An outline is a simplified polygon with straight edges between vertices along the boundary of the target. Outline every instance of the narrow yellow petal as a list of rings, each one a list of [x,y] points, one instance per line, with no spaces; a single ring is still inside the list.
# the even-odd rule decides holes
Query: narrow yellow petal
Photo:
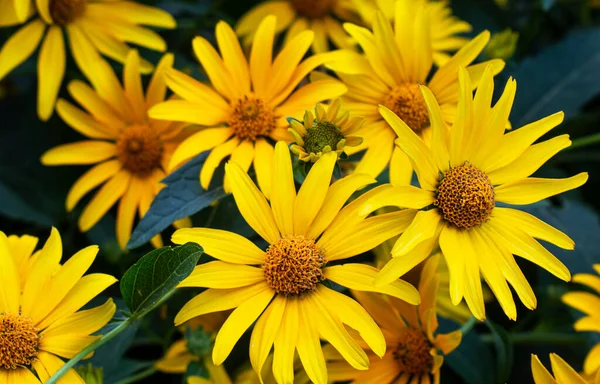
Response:
[[[278,183],[272,183],[272,188],[270,193],[273,216],[281,234],[286,235],[294,234],[294,209],[296,198],[296,194],[290,153],[286,144],[280,141],[276,143],[273,164],[273,178]]]
[[[132,107],[133,115],[138,123],[143,123],[146,119],[146,112],[145,99],[142,85],[140,67],[140,58],[137,50],[131,50],[128,54],[124,68],[123,79],[126,97]]]
[[[11,253],[6,235],[2,232],[0,232],[0,262],[3,268],[0,268],[0,277],[3,285],[0,291],[0,311],[18,314],[20,309],[20,302],[21,284],[17,267],[11,255]]]
[[[66,56],[63,34],[60,27],[54,25],[50,27],[42,44],[38,61],[38,115],[41,120],[45,121],[49,119],[52,114],[65,72],[66,64]]]
[[[112,160],[110,161],[104,162],[95,166],[82,175],[72,186],[67,196],[66,203],[66,207],[67,211],[71,211],[85,194],[114,176],[121,170],[121,163],[117,160]]]
[[[112,157],[116,155],[116,144],[104,141],[89,141],[83,141],[75,143],[60,145],[49,150],[42,155],[41,160],[44,165],[60,165],[83,164],[94,164]]]
[[[90,309],[77,312],[54,323],[42,332],[43,337],[49,337],[65,335],[91,335],[100,329],[111,320],[116,310],[116,305],[112,299],[108,299],[103,305]]]
[[[296,344],[297,351],[305,371],[312,382],[318,384],[327,384],[327,368],[316,325],[309,310],[311,308],[309,304],[306,309],[303,302],[298,302],[299,310],[299,318],[300,324],[298,338]]]
[[[4,78],[6,75],[32,55],[42,38],[45,29],[45,25],[40,19],[36,19],[20,29],[9,38],[6,41],[0,50],[0,79]]]
[[[253,368],[257,375],[261,375],[265,361],[269,355],[275,339],[279,331],[288,300],[283,295],[277,295],[257,322],[252,333],[250,344],[250,361]]]
[[[272,65],[273,45],[276,25],[277,21],[275,15],[269,15],[262,20],[255,33],[250,56],[250,71],[252,82],[254,92],[260,97],[268,97],[267,91]]]
[[[259,188],[263,193],[267,199],[270,199],[272,188],[273,171],[274,149],[272,145],[263,138],[259,138],[255,143],[255,148],[256,152],[254,162],[254,167]]]
[[[190,276],[180,283],[178,287],[200,287],[220,289],[226,289],[237,288],[252,285],[260,282],[264,280],[264,274],[261,268],[258,268],[244,265],[229,263],[221,261],[212,261],[196,267]]]
[[[588,181],[588,175],[585,171],[581,173],[566,179],[553,179],[529,178],[502,185],[494,188],[497,201],[509,204],[522,205],[531,204],[547,198],[579,187]]]
[[[92,228],[106,213],[125,193],[129,186],[132,175],[126,170],[121,170],[100,189],[84,210],[81,215],[78,222],[80,230],[84,232]]]
[[[425,211],[418,211],[408,228],[407,227],[400,237],[396,242],[391,252],[393,257],[401,256],[407,254],[416,246],[420,243],[433,237],[440,234],[440,222],[442,218],[440,212],[436,209]]]
[[[272,369],[275,380],[279,383],[294,383],[294,354],[300,325],[299,322],[299,301],[292,299],[287,302],[281,325],[274,341],[274,345],[273,364]]]
[[[553,372],[556,380],[559,383],[586,384],[587,382],[568,364],[561,358],[557,354],[551,353],[550,358],[551,363]]]

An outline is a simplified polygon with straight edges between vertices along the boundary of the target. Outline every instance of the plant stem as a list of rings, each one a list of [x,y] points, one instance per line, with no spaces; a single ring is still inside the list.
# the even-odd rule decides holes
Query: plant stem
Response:
[[[478,320],[474,317],[471,317],[460,329],[461,332],[463,336],[469,333],[474,326],[475,326]]]
[[[600,133],[595,133],[597,134],[594,134],[575,139],[572,141],[572,145],[566,149],[570,150],[574,149],[591,145],[600,143]]]
[[[562,345],[585,343],[586,339],[584,335],[566,333],[564,334],[537,332],[524,332],[522,333],[509,333],[508,337],[511,343],[516,344],[564,344]],[[485,342],[493,342],[493,336],[488,334],[486,335],[481,335],[481,340]]]
[[[119,381],[115,384],[128,384],[133,383],[152,375],[153,374],[157,371],[156,367],[153,365],[148,368],[132,376],[122,380]]]
[[[48,384],[54,384],[67,372],[72,368],[80,361],[92,352],[108,342],[114,338],[129,327],[132,321],[132,318],[128,318],[123,321],[112,330],[90,345],[84,349],[67,362],[45,383]]]

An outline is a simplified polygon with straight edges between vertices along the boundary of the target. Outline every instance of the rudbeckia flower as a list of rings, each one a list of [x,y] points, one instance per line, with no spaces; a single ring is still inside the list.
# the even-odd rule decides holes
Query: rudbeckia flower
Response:
[[[577,321],[574,325],[575,330],[581,332],[600,332],[600,277],[590,274],[577,274],[573,276],[573,282],[584,285],[594,290],[597,294],[586,292],[570,292],[563,295],[562,301],[568,305],[582,312],[586,315]],[[600,370],[600,342],[591,349],[584,362],[584,374],[591,375]],[[595,264],[594,269],[600,275],[600,264]]]
[[[394,148],[393,141],[395,137],[394,131],[381,117],[377,109],[381,103],[393,111],[416,133],[427,142],[431,139],[431,130],[427,108],[419,90],[419,84],[426,84],[432,92],[441,108],[444,121],[450,124],[456,119],[456,105],[458,101],[458,67],[462,65],[467,67],[472,79],[471,86],[476,88],[487,65],[491,64],[495,75],[505,67],[503,60],[495,60],[475,65],[471,65],[489,41],[490,35],[486,30],[467,44],[444,65],[437,69],[431,76],[434,53],[430,36],[429,8],[421,1],[407,0],[396,2],[395,21],[393,27],[381,12],[377,12],[371,30],[352,24],[345,24],[346,30],[356,39],[363,50],[364,54],[347,51],[344,59],[328,64],[348,87],[348,93],[343,97],[344,105],[349,109],[366,118],[366,123],[354,135],[365,138],[362,145],[351,149],[351,154],[367,150],[355,171],[376,177],[390,164],[390,179],[393,184],[410,184],[413,169],[411,163],[403,152]]]
[[[59,232],[53,228],[50,236],[42,249],[34,252],[38,239],[30,236],[8,236],[0,232],[0,311],[0,383],[38,384],[43,383],[64,365],[63,359],[70,359],[102,336],[92,336],[112,319],[116,309],[112,299],[108,299],[103,305],[82,311],[78,311],[106,288],[117,281],[114,277],[103,274],[82,275],[90,268],[98,252],[98,246],[90,246],[76,253],[63,265],[59,264],[62,257],[62,242]],[[63,377],[64,383],[81,383],[82,379],[72,368]]]
[[[242,16],[235,27],[236,32],[242,39],[244,46],[248,46],[256,40],[257,27],[266,16],[274,14],[277,18],[277,24],[274,32],[278,34],[287,30],[285,37],[285,45],[291,44],[294,38],[303,32],[309,30],[313,32],[315,37],[312,43],[312,50],[316,53],[322,53],[329,50],[329,40],[338,48],[352,48],[355,44],[343,29],[339,20],[346,21],[359,21],[351,0],[268,0],[259,4]]]
[[[258,374],[274,344],[273,373],[278,383],[288,383],[294,381],[294,355],[296,350],[309,378],[316,383],[327,383],[327,370],[320,342],[323,338],[330,342],[350,365],[359,370],[367,370],[370,359],[358,342],[353,339],[345,326],[358,331],[366,344],[378,356],[385,355],[386,345],[383,334],[370,316],[357,302],[325,285],[329,281],[354,290],[386,293],[414,305],[419,303],[419,294],[413,286],[401,280],[377,287],[372,284],[378,270],[363,264],[327,265],[365,252],[397,233],[410,221],[413,213],[404,211],[365,219],[359,219],[358,211],[370,191],[342,208],[347,199],[358,189],[376,181],[364,174],[354,174],[330,184],[337,157],[333,152],[326,153],[312,167],[297,194],[295,188],[290,154],[285,142],[277,142],[272,172],[277,183],[272,184],[270,204],[241,167],[231,162],[226,165],[226,174],[237,206],[246,222],[269,244],[265,251],[240,235],[222,230],[203,228],[180,229],[171,238],[175,244],[195,242],[202,245],[207,254],[219,260],[199,265],[179,287],[204,287],[208,289],[188,302],[175,318],[176,325],[198,315],[235,308],[217,335],[213,351],[213,362],[217,365],[223,363],[243,333],[256,321],[250,341],[250,362]]]
[[[408,0],[413,3],[424,3],[427,10],[427,16],[429,20],[430,29],[428,34],[431,40],[431,45],[433,52],[433,61],[438,67],[443,65],[452,57],[449,53],[457,51],[469,42],[469,39],[459,35],[471,32],[472,28],[470,24],[452,15],[452,10],[447,0]],[[365,22],[370,26],[375,20],[377,11],[381,11],[385,18],[393,22],[395,18],[396,7],[395,4],[397,0],[353,0],[357,11]]]
[[[70,50],[77,65],[90,81],[97,78],[97,67],[106,63],[98,53],[124,63],[129,51],[127,42],[161,52],[166,50],[166,43],[157,33],[140,25],[168,28],[174,28],[177,24],[170,14],[157,8],[128,1],[76,0],[36,0],[37,16],[8,39],[0,50],[0,80],[15,68],[31,56],[43,39],[38,60],[38,115],[41,120],[47,120],[51,117],[66,69],[66,52],[64,34],[68,36]],[[14,0],[15,14],[23,16],[28,0]],[[144,73],[150,73],[153,65],[143,60],[140,65]],[[5,0],[0,7],[0,20],[4,17],[10,17],[2,14],[7,5]],[[0,22],[0,26],[8,24]]]
[[[305,162],[315,162],[325,153],[333,151],[339,156],[345,152],[345,148],[360,145],[362,142],[362,138],[350,135],[361,127],[365,119],[359,116],[350,116],[350,112],[345,110],[341,110],[341,99],[335,99],[327,109],[320,103],[315,106],[314,113],[309,110],[305,111],[303,122],[294,119],[290,119],[290,124],[291,128],[287,130],[294,137],[295,141],[290,148],[292,152],[298,155],[299,159]]]
[[[388,349],[382,359],[369,352],[371,365],[368,371],[357,371],[338,358],[328,361],[328,367],[336,373],[336,381],[350,381],[354,383],[364,383],[371,382],[379,384],[404,383],[440,383],[440,369],[444,360],[443,355],[447,355],[459,346],[463,335],[459,330],[446,334],[436,334],[438,325],[436,305],[436,299],[440,282],[437,273],[439,255],[430,258],[425,264],[422,270],[419,285],[421,304],[416,308],[392,297],[370,292],[353,292],[354,296],[376,321],[385,335]]]
[[[174,100],[159,104],[150,110],[150,116],[159,119],[193,123],[208,127],[184,140],[174,153],[170,163],[171,169],[201,152],[211,151],[202,168],[200,175],[200,184],[207,190],[216,168],[227,155],[246,172],[253,163],[260,189],[267,194],[271,189],[273,148],[267,139],[291,141],[291,136],[287,131],[287,117],[300,118],[307,108],[312,108],[317,102],[338,97],[347,91],[346,87],[337,80],[320,80],[298,87],[301,81],[315,68],[337,57],[335,53],[320,54],[301,61],[313,40],[313,32],[307,31],[300,34],[272,60],[276,21],[275,16],[268,16],[258,27],[249,60],[246,59],[234,31],[224,22],[218,22],[216,29],[216,36],[222,58],[206,39],[197,36],[192,43],[197,57],[206,71],[213,87],[209,87],[177,70],[167,71],[167,83],[170,89],[184,100]]]
[[[535,384],[600,384],[600,370],[595,375],[595,379],[587,380],[580,375],[567,363],[559,356],[551,352],[550,356],[551,366],[554,376],[543,366],[536,354],[532,354],[531,359],[531,367],[533,378]]]
[[[491,107],[494,84],[492,67],[488,66],[483,74],[480,86],[473,99],[471,78],[464,67],[459,67],[460,97],[456,121],[450,129],[446,124],[440,107],[431,91],[425,86],[420,87],[432,124],[431,146],[427,145],[411,128],[389,109],[383,106],[379,109],[383,117],[397,133],[396,145],[404,151],[415,168],[420,187],[404,186],[390,186],[364,205],[364,215],[384,205],[400,207],[418,211],[409,228],[401,235],[391,251],[392,259],[382,270],[377,282],[384,284],[401,276],[428,256],[438,240],[450,272],[450,294],[453,304],[457,305],[464,297],[473,315],[480,320],[486,318],[481,278],[484,278],[509,318],[516,319],[516,308],[507,280],[526,307],[533,310],[536,306],[536,298],[527,280],[516,263],[513,254],[537,264],[564,281],[570,280],[570,271],[535,239],[543,240],[565,249],[574,249],[574,243],[568,236],[529,214],[514,208],[497,206],[496,203],[515,205],[527,205],[578,187],[587,181],[588,176],[585,172],[567,179],[546,179],[529,177],[557,152],[572,144],[567,134],[532,145],[535,141],[562,122],[564,114],[560,112],[505,134],[505,129],[516,92],[516,81],[510,79],[496,105]]]
[[[75,130],[89,138],[89,140],[57,146],[44,153],[41,160],[44,165],[95,165],[77,180],[70,190],[66,200],[67,211],[71,211],[84,196],[98,186],[104,184],[85,208],[79,219],[79,229],[85,232],[94,226],[116,202],[120,200],[117,213],[116,232],[119,245],[124,250],[130,237],[135,216],[144,217],[153,199],[164,186],[161,181],[165,176],[170,157],[178,143],[184,125],[165,121],[157,121],[147,117],[147,109],[164,100],[166,95],[164,72],[173,65],[173,56],[169,53],[161,59],[144,95],[140,73],[140,58],[134,49],[128,56],[124,70],[124,88],[109,66],[96,73],[95,89],[80,81],[72,81],[67,88],[72,96],[86,111],[62,99],[58,101],[57,111],[61,118]],[[157,247],[162,245],[161,237],[157,235],[151,241]]]

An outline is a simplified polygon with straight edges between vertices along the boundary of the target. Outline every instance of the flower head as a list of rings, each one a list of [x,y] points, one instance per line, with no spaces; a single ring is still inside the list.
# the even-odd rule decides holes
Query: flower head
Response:
[[[299,159],[306,162],[314,162],[320,158],[323,154],[333,151],[339,156],[343,153],[346,146],[353,147],[362,144],[362,138],[355,136],[348,136],[362,126],[364,119],[358,116],[350,116],[349,111],[340,110],[341,104],[341,99],[335,99],[327,109],[321,104],[316,104],[314,114],[309,109],[305,113],[303,122],[291,118],[290,123],[291,128],[287,130],[294,136],[295,142],[291,147],[291,151],[300,157]]]
[[[571,366],[555,353],[550,354],[551,367],[554,375],[551,374],[543,365],[536,354],[532,354],[531,359],[531,367],[533,378],[535,384],[547,384],[551,383],[556,384],[600,384],[600,369],[595,375],[595,379],[587,380],[577,373]]]
[[[62,145],[49,150],[40,158],[44,165],[65,165],[96,164],[73,185],[66,199],[67,210],[71,211],[84,196],[99,185],[104,184],[84,210],[79,220],[80,230],[86,231],[93,227],[119,199],[116,228],[119,245],[124,249],[130,237],[136,213],[143,217],[154,198],[163,186],[161,180],[166,176],[168,160],[181,139],[184,124],[153,120],[147,117],[147,109],[164,100],[166,95],[164,72],[173,65],[173,56],[169,54],[162,58],[144,95],[140,74],[140,60],[136,51],[131,51],[124,68],[124,88],[119,82],[113,71],[108,69],[96,73],[95,90],[80,81],[72,81],[68,87],[70,94],[83,107],[85,111],[62,99],[58,101],[57,110],[62,119],[74,129],[91,140]],[[161,245],[160,235],[151,240],[156,247]]]
[[[415,168],[420,188],[409,186],[390,186],[364,205],[363,215],[388,204],[417,211],[414,222],[399,238],[391,251],[392,259],[381,271],[378,282],[383,283],[394,280],[426,258],[438,243],[446,259],[450,274],[450,294],[453,304],[458,304],[464,297],[473,315],[479,319],[485,319],[484,297],[481,282],[483,276],[509,318],[516,319],[516,309],[509,283],[527,308],[532,309],[536,307],[536,299],[531,287],[515,261],[513,254],[522,257],[538,265],[563,280],[570,280],[570,271],[535,239],[544,240],[565,249],[574,249],[574,243],[569,237],[531,215],[513,208],[501,207],[496,204],[526,205],[578,187],[586,182],[588,176],[585,172],[567,179],[546,179],[529,177],[556,153],[570,145],[568,134],[532,145],[536,140],[562,122],[564,114],[560,112],[505,134],[505,129],[516,91],[516,82],[510,79],[495,107],[491,106],[493,90],[493,68],[489,65],[482,74],[479,89],[473,99],[471,77],[464,67],[459,68],[460,98],[456,120],[449,130],[440,107],[431,91],[426,86],[421,87],[432,125],[431,143],[430,147],[405,123],[389,109],[382,106],[380,110],[383,117],[397,133],[396,145],[404,151]]]
[[[401,0],[395,2],[394,22],[390,22],[381,11],[374,14],[371,30],[352,24],[343,25],[349,34],[354,37],[362,48],[363,54],[347,51],[345,58],[328,64],[348,87],[348,91],[343,97],[345,107],[366,118],[366,122],[354,135],[365,138],[363,144],[348,150],[349,154],[366,151],[356,170],[376,177],[389,165],[390,179],[393,185],[408,185],[412,177],[413,166],[401,150],[393,148],[394,131],[378,112],[379,105],[384,105],[391,110],[428,144],[431,138],[431,129],[427,108],[418,86],[426,83],[441,107],[442,117],[449,125],[456,119],[456,107],[458,100],[458,67],[463,64],[472,77],[472,89],[476,88],[487,65],[492,64],[493,74],[499,73],[504,67],[503,60],[494,60],[479,64],[471,65],[487,44],[490,34],[486,30],[463,46],[453,57],[433,72],[434,50],[430,35],[431,28],[439,28],[430,17],[435,12],[423,1]]]
[[[81,71],[95,86],[102,86],[96,73],[109,65],[99,54],[124,63],[130,48],[125,42],[130,42],[157,51],[166,51],[166,45],[163,39],[156,33],[139,25],[145,25],[167,28],[174,28],[176,24],[172,16],[166,12],[156,8],[128,1],[117,0],[108,2],[100,0],[36,0],[37,17],[30,21],[6,41],[0,52],[0,80],[25,60],[32,55],[42,40],[38,62],[38,115],[41,120],[47,120],[51,117],[66,69],[66,53],[63,29],[68,37],[73,58]],[[33,10],[29,0],[16,0],[9,7],[14,7],[15,17],[0,21],[0,26],[16,25],[24,22]],[[152,72],[152,64],[142,59],[139,66],[144,73]]]
[[[59,264],[62,257],[62,242],[59,232],[53,228],[50,236],[42,249],[34,253],[38,239],[30,236],[7,236],[0,231],[0,279],[2,283],[0,290],[0,382],[13,383],[43,383],[64,364],[62,359],[70,359],[101,336],[91,336],[111,320],[117,308],[110,298],[103,305],[83,311],[78,311],[93,298],[116,281],[112,276],[101,274],[83,275],[92,264],[98,252],[98,246],[90,246],[76,253],[63,265]],[[63,377],[68,380],[82,381],[72,368]]]
[[[257,30],[248,62],[234,32],[225,22],[218,22],[216,29],[217,42],[221,53],[221,57],[207,40],[201,37],[195,38],[192,45],[212,84],[211,88],[176,70],[167,71],[167,84],[182,100],[171,100],[153,107],[150,111],[150,116],[157,119],[187,122],[207,127],[188,138],[176,149],[170,161],[171,169],[203,151],[211,151],[200,172],[200,182],[203,188],[208,189],[216,169],[224,158],[228,157],[246,171],[254,164],[258,183],[262,191],[268,194],[271,189],[270,165],[273,157],[273,148],[267,139],[291,141],[291,137],[287,131],[287,117],[300,118],[306,109],[323,100],[338,97],[346,91],[346,87],[337,80],[329,79],[320,80],[298,87],[301,81],[316,67],[337,57],[335,53],[320,54],[301,61],[315,35],[310,31],[302,32],[272,60],[276,21],[275,16],[268,16],[261,23]]]
[[[330,281],[355,290],[386,293],[414,305],[419,302],[418,292],[408,283],[398,280],[377,288],[372,283],[378,269],[362,264],[331,265],[339,261],[367,251],[400,231],[413,216],[406,211],[365,219],[359,218],[358,211],[369,192],[342,208],[347,199],[357,190],[375,181],[365,174],[354,174],[330,184],[337,157],[333,152],[325,153],[312,167],[297,194],[295,187],[289,150],[283,141],[276,144],[272,173],[278,182],[272,184],[270,204],[241,167],[231,162],[226,165],[226,174],[237,206],[246,222],[270,245],[263,250],[247,239],[235,233],[207,228],[180,229],[173,236],[173,243],[195,242],[201,244],[207,253],[218,260],[201,265],[182,283],[180,287],[204,287],[208,289],[187,303],[176,317],[176,325],[198,315],[235,308],[217,335],[213,352],[213,362],[218,365],[225,360],[243,333],[257,320],[251,337],[250,358],[253,368],[259,374],[274,343],[273,373],[278,383],[292,382],[294,378],[293,359],[296,350],[311,380],[316,383],[327,383],[327,372],[320,344],[321,338],[329,341],[354,368],[365,370],[370,362],[367,355],[346,329],[345,325],[359,332],[368,346],[380,357],[385,354],[385,341],[382,333],[364,309],[355,301],[323,284]],[[389,224],[383,227],[378,224],[385,221]]]

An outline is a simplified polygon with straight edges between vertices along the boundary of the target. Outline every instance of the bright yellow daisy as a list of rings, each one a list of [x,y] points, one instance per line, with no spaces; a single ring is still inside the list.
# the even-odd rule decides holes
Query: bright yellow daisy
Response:
[[[536,354],[532,354],[531,359],[531,367],[533,378],[535,384],[600,384],[600,370],[595,375],[595,379],[586,380],[580,375],[566,362],[559,356],[551,352],[550,356],[551,366],[554,375],[553,376],[543,365]]]
[[[194,38],[193,46],[197,57],[205,69],[213,87],[209,87],[177,70],[167,71],[167,84],[172,91],[184,100],[167,101],[152,108],[149,113],[154,118],[198,124],[207,127],[186,140],[176,149],[170,162],[171,169],[201,152],[211,150],[200,173],[200,182],[203,188],[208,188],[216,168],[227,155],[247,172],[253,163],[260,189],[267,194],[271,190],[273,147],[267,139],[291,141],[292,137],[287,131],[287,117],[300,118],[307,108],[313,107],[317,102],[337,97],[346,92],[346,87],[337,80],[320,80],[298,87],[301,81],[314,69],[336,56],[330,53],[313,56],[301,62],[313,39],[313,32],[307,31],[300,34],[272,60],[276,20],[274,16],[268,16],[258,27],[254,44],[248,62],[235,34],[229,25],[221,21],[216,25],[216,36],[222,58],[206,39],[199,37]]]
[[[123,88],[113,71],[108,67],[96,73],[95,89],[78,80],[69,83],[68,89],[72,97],[83,107],[85,111],[62,99],[58,101],[57,111],[61,118],[75,130],[89,138],[89,140],[57,146],[44,153],[40,161],[46,166],[96,164],[75,182],[66,198],[66,208],[70,212],[84,196],[95,188],[104,184],[85,208],[79,219],[79,228],[85,232],[94,226],[116,202],[120,200],[117,213],[116,232],[119,245],[124,250],[130,237],[135,216],[143,217],[154,198],[164,186],[160,181],[165,177],[170,157],[179,141],[184,124],[153,120],[147,116],[147,110],[154,105],[163,101],[167,91],[164,76],[165,71],[173,65],[173,55],[167,54],[161,59],[144,95],[140,73],[140,60],[136,50],[132,50],[125,61]],[[151,242],[157,247],[162,245],[161,237],[157,234]]]
[[[573,282],[584,285],[594,290],[596,294],[588,292],[570,292],[563,295],[562,301],[568,305],[586,314],[574,324],[575,330],[581,332],[600,332],[600,295],[600,277],[590,274],[577,274],[573,276]],[[584,364],[584,374],[591,375],[600,370],[600,342],[591,349],[586,358]],[[595,264],[594,269],[600,275],[600,264]]]
[[[114,277],[103,274],[92,274],[83,276],[93,262],[99,250],[97,246],[90,246],[76,253],[63,265],[59,264],[62,257],[62,242],[59,232],[53,228],[50,236],[42,249],[34,252],[38,239],[30,236],[8,236],[0,232],[0,311],[0,383],[39,384],[44,382],[64,365],[63,359],[70,359],[101,336],[92,336],[112,319],[116,308],[111,298],[102,305],[91,309],[79,311],[83,306],[116,281]],[[81,383],[83,379],[72,369],[66,373],[61,383]]]
[[[341,109],[341,99],[337,98],[327,108],[320,103],[315,106],[314,113],[309,110],[305,111],[303,122],[293,119],[289,120],[291,128],[287,130],[294,138],[295,142],[291,145],[290,149],[294,154],[298,155],[299,159],[305,162],[315,162],[325,153],[333,151],[339,156],[345,152],[345,148],[357,146],[362,143],[362,138],[350,135],[364,124],[365,119],[359,116],[351,116],[349,111]]]
[[[440,369],[443,363],[443,356],[452,352],[461,343],[462,335],[459,330],[446,334],[435,334],[438,326],[436,300],[440,281],[437,272],[440,255],[431,257],[425,264],[422,270],[419,285],[419,291],[422,302],[417,308],[391,297],[375,293],[353,292],[354,296],[376,321],[384,333],[388,347],[386,354],[381,359],[369,352],[371,365],[368,371],[356,371],[340,358],[328,360],[328,368],[335,373],[336,381],[350,381],[354,383],[375,383],[380,384],[403,383],[440,383]]]
[[[91,81],[98,80],[97,74],[107,63],[100,54],[121,62],[125,62],[129,49],[128,42],[150,49],[162,52],[166,50],[166,43],[157,33],[140,25],[168,28],[174,28],[177,24],[171,15],[159,9],[129,1],[77,0],[36,0],[37,16],[16,32],[7,40],[0,50],[0,80],[32,55],[42,40],[38,61],[38,116],[42,121],[51,118],[66,68],[66,52],[64,34],[68,36],[69,46],[74,60],[82,72]],[[26,11],[28,0],[14,0],[14,5],[7,0],[2,0],[0,4],[0,14],[5,9],[6,15],[0,16],[0,26],[12,24],[10,15],[14,14],[17,22]],[[152,71],[152,64],[142,60],[141,67],[145,74]],[[15,8],[12,12],[7,8]]]
[[[358,41],[365,54],[346,51],[345,59],[329,64],[348,87],[348,92],[343,98],[345,107],[366,118],[366,123],[354,135],[365,138],[362,145],[351,149],[351,154],[367,150],[357,168],[357,172],[370,174],[376,178],[390,163],[390,178],[393,184],[408,184],[413,173],[411,163],[401,150],[394,148],[393,141],[395,137],[394,131],[381,117],[377,109],[380,104],[387,106],[428,143],[431,132],[427,109],[419,90],[419,84],[427,84],[441,107],[444,121],[450,124],[456,119],[456,105],[458,101],[458,67],[462,65],[467,67],[472,79],[472,88],[476,88],[487,65],[492,63],[494,75],[504,68],[503,60],[494,60],[470,66],[484,48],[490,37],[489,31],[483,32],[467,44],[445,64],[432,73],[433,54],[428,17],[430,10],[422,1],[401,0],[396,2],[395,21],[393,27],[381,12],[377,12],[371,30],[352,24],[344,24],[345,29]]]
[[[527,280],[516,263],[513,255],[517,255],[538,265],[563,280],[570,280],[570,272],[560,261],[543,247],[536,239],[544,240],[564,249],[574,249],[574,242],[566,235],[529,214],[513,208],[496,206],[496,202],[513,205],[527,205],[578,187],[587,181],[588,176],[585,172],[567,179],[546,179],[529,177],[550,158],[571,143],[567,134],[532,145],[539,138],[562,122],[564,114],[560,112],[505,134],[505,129],[516,92],[516,81],[510,78],[498,103],[491,107],[494,84],[492,66],[486,67],[477,93],[473,99],[471,77],[462,65],[459,69],[460,87],[460,98],[456,120],[450,129],[445,123],[441,109],[432,92],[426,86],[420,86],[432,124],[431,146],[427,145],[412,129],[389,109],[383,106],[379,109],[383,117],[397,133],[396,145],[406,153],[415,168],[421,188],[409,186],[390,186],[365,204],[363,215],[386,204],[418,211],[412,224],[400,237],[391,251],[392,259],[381,271],[377,283],[385,283],[401,276],[428,256],[438,240],[450,272],[450,294],[453,304],[457,305],[464,297],[473,315],[479,319],[485,319],[485,309],[481,278],[484,278],[509,318],[516,319],[516,307],[507,281],[511,284],[524,305],[530,309],[536,308],[536,298]]]
[[[435,1],[437,0],[409,0],[413,3],[421,2],[425,4],[430,27],[429,32],[433,54],[433,61],[438,66],[444,65],[451,57],[450,53],[455,52],[468,43],[469,39],[459,34],[470,33],[473,30],[470,24],[452,15],[452,10],[447,0]],[[395,14],[396,10],[395,5],[396,0],[353,0],[356,10],[367,25],[372,25],[375,20],[377,11],[381,11],[386,18],[393,22],[395,18]]]
[[[293,46],[292,40],[307,29],[313,32],[315,37],[312,43],[312,52],[321,53],[328,51],[330,41],[338,48],[352,48],[355,44],[342,27],[340,21],[359,21],[351,0],[269,0],[259,4],[242,16],[235,27],[236,32],[242,39],[244,46],[248,46],[256,39],[258,26],[266,16],[273,15],[277,16],[276,34],[286,31],[284,44]]]
[[[294,354],[296,350],[309,378],[316,383],[327,383],[327,371],[320,343],[321,338],[329,341],[354,368],[364,370],[369,366],[368,355],[347,331],[346,326],[359,332],[365,342],[376,355],[383,356],[386,348],[383,334],[368,314],[357,302],[325,285],[328,280],[350,289],[386,293],[414,305],[419,303],[419,294],[413,286],[401,280],[377,287],[372,284],[378,269],[362,264],[339,264],[335,262],[366,252],[403,229],[414,216],[409,210],[365,219],[359,217],[358,212],[362,204],[374,192],[368,192],[343,208],[344,204],[354,191],[376,181],[365,174],[354,174],[329,185],[337,158],[334,152],[325,153],[312,167],[297,194],[295,189],[290,152],[283,141],[276,144],[272,173],[277,183],[272,184],[270,204],[242,168],[232,161],[226,165],[226,174],[237,206],[246,221],[269,245],[264,251],[242,236],[227,231],[205,228],[180,229],[171,238],[175,244],[195,242],[202,245],[207,254],[219,260],[200,265],[180,286],[209,288],[185,305],[176,317],[176,325],[198,315],[235,308],[217,335],[213,351],[213,362],[218,365],[225,360],[243,333],[258,319],[253,331],[250,344],[250,360],[255,371],[259,374],[274,343],[273,373],[278,383],[288,383],[294,380]]]

